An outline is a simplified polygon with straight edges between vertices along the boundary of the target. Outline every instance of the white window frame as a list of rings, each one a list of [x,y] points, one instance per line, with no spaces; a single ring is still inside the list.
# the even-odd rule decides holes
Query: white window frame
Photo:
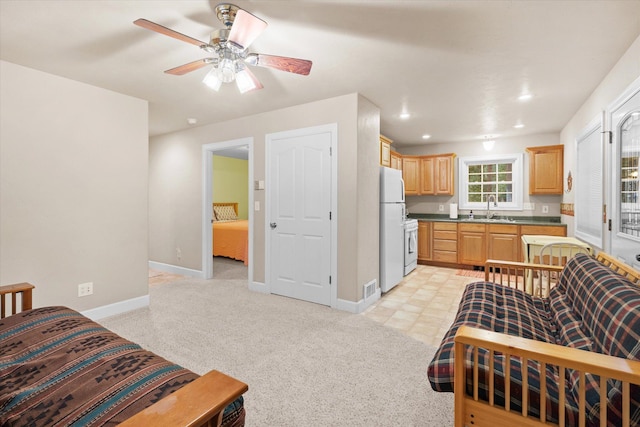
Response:
[[[459,206],[460,209],[481,210],[486,210],[487,206],[486,202],[468,202],[468,187],[469,165],[504,163],[512,163],[513,202],[498,202],[498,206],[492,209],[497,210],[523,210],[523,195],[524,191],[523,170],[523,153],[510,154],[485,156],[471,156],[459,158],[459,178],[458,182]]]

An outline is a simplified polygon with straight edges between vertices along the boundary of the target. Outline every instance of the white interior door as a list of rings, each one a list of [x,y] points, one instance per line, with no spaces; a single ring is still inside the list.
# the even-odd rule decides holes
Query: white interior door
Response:
[[[333,133],[325,128],[312,128],[267,135],[268,168],[267,197],[268,209],[267,228],[269,247],[269,284],[272,293],[326,305],[331,305],[331,182],[332,174],[331,151]]]
[[[611,163],[613,172],[612,177],[612,208],[610,221],[611,254],[640,270],[640,174],[640,85],[636,85],[629,98],[611,111],[612,148]]]

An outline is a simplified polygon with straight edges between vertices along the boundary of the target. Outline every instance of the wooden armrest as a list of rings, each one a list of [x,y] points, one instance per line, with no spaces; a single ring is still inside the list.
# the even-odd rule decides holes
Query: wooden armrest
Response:
[[[19,283],[16,284],[0,286],[0,318],[6,317],[5,298],[7,294],[11,295],[11,314],[16,314],[17,310],[17,305],[16,298],[17,294],[21,294],[21,311],[30,310],[32,307],[32,290],[36,287],[28,283]]]
[[[35,288],[35,286],[31,284],[25,282],[23,283],[22,283],[7,285],[0,286],[0,295],[15,293],[26,291],[30,291]]]
[[[123,422],[120,426],[124,427],[145,426],[176,426],[195,427],[205,425],[210,421],[215,425],[220,425],[224,409],[232,402],[248,390],[248,385],[218,371],[214,370],[202,376]]]
[[[573,368],[578,370],[621,380],[640,385],[640,361],[610,356],[555,344],[548,343],[481,329],[461,325],[454,338],[455,342],[526,358],[549,364]],[[460,352],[460,356],[464,357],[465,352]]]
[[[547,415],[548,406],[543,404],[539,408],[539,416],[530,412],[528,403],[530,396],[528,375],[522,375],[521,394],[516,395],[515,400],[521,403],[522,410],[510,407],[513,397],[511,385],[514,377],[507,361],[512,357],[520,358],[522,364],[531,369],[530,361],[538,362],[542,372],[546,372],[546,366],[558,366],[558,391],[557,402],[558,418],[564,427],[567,399],[566,369],[575,369],[579,375],[576,425],[584,426],[587,417],[586,378],[587,373],[600,377],[600,388],[596,390],[600,397],[600,425],[612,425],[607,423],[607,387],[602,385],[611,380],[621,381],[621,427],[629,427],[632,392],[631,384],[640,384],[640,361],[630,360],[563,346],[461,325],[455,336],[454,359],[454,390],[455,426],[460,427],[468,425],[499,427],[509,427],[516,425],[531,427],[549,426]],[[505,381],[500,393],[504,393],[504,404],[497,403],[495,399],[498,389],[494,379],[497,363],[494,358],[496,352],[504,355],[504,369]],[[546,386],[547,376],[540,372],[539,402],[548,402],[549,393]],[[480,374],[478,348],[489,350],[489,360]],[[480,399],[481,384],[487,387],[488,400]],[[467,346],[472,346],[471,361],[467,360]],[[480,378],[489,378],[487,384]],[[467,393],[469,384],[472,392]],[[472,364],[470,373],[468,362]]]

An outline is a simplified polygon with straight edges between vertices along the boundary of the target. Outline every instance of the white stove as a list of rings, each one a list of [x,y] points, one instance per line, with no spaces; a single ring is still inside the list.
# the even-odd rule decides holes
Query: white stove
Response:
[[[412,271],[417,267],[418,241],[418,221],[415,219],[406,219],[404,223],[404,276],[408,275]]]

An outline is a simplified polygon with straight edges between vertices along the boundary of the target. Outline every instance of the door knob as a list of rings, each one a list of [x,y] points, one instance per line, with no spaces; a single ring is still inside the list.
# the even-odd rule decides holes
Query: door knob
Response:
[[[277,227],[277,223],[273,222],[271,222],[270,225],[271,229],[275,229]]]
[[[640,262],[640,254],[637,254],[636,256],[636,260]]]

